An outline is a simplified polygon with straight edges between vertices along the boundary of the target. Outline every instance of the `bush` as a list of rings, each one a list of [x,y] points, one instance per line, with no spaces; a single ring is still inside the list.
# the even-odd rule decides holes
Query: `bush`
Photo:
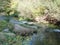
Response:
[[[8,23],[7,22],[3,20],[4,21],[0,21],[0,31],[1,31],[6,28]]]

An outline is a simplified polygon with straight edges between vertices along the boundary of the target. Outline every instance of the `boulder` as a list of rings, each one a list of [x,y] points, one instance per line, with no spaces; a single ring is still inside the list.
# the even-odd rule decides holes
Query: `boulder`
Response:
[[[18,33],[21,35],[25,35],[23,36],[34,34],[32,33],[37,33],[37,30],[31,28],[27,28],[19,25],[17,24],[15,24],[14,27],[13,32]]]

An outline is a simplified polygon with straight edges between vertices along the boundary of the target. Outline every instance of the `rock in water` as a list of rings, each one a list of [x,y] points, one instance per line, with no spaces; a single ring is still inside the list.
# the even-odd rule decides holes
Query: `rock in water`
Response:
[[[37,30],[24,27],[17,24],[15,24],[13,31],[14,32],[23,36],[25,36],[33,34],[33,33],[37,33]]]
[[[7,28],[2,31],[4,32],[9,32],[9,29]]]

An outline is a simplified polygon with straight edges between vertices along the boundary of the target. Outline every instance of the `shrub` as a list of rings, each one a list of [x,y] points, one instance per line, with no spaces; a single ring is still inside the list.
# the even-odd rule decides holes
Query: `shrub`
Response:
[[[0,31],[1,31],[6,28],[8,23],[7,22],[3,20],[4,21],[0,21]]]

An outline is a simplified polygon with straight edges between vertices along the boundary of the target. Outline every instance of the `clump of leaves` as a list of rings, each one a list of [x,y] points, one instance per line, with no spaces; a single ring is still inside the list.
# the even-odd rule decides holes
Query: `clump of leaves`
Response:
[[[48,24],[48,27],[50,28],[57,29],[55,28],[60,29],[60,27],[53,24]]]
[[[7,26],[12,33],[13,27],[14,29],[14,24],[10,23],[8,23],[8,26]]]
[[[14,38],[8,37],[7,38],[7,39],[6,43],[8,43],[8,45],[22,45],[22,39],[21,41],[22,37],[20,36],[15,36]]]
[[[2,31],[7,28],[11,31],[13,28],[13,24],[11,23],[6,22],[8,21],[2,20],[4,21],[0,21],[0,31]]]
[[[45,6],[41,5],[41,6],[35,9],[32,9],[33,14],[36,16],[38,16],[44,14],[44,10],[47,8]]]
[[[17,36],[13,33],[6,33],[0,32],[1,34],[0,33],[1,37],[0,38],[3,38],[1,39],[0,40],[0,44],[5,45],[22,45],[22,37],[18,35]]]
[[[3,20],[4,21],[0,21],[0,31],[1,31],[6,28],[8,23],[7,22]]]

